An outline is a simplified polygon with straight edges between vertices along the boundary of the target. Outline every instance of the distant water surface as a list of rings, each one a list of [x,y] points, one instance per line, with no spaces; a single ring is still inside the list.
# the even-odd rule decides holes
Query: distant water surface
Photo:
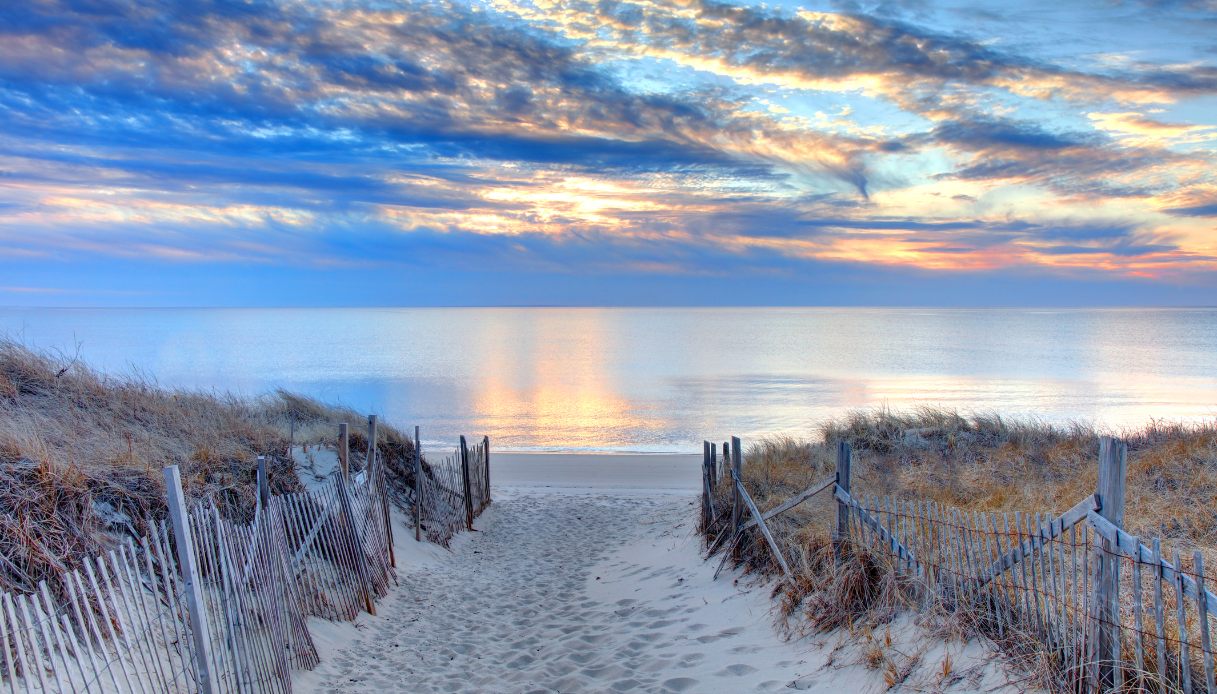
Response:
[[[457,433],[488,434],[498,449],[672,451],[698,449],[701,439],[781,433],[808,434],[823,420],[860,407],[906,408],[929,404],[1062,421],[1083,420],[1114,428],[1144,424],[1151,418],[1195,420],[1217,417],[1217,309],[1015,310],[816,308],[574,308],[436,309],[0,309],[0,333],[37,347],[81,354],[89,364],[112,373],[140,372],[163,385],[255,395],[280,387],[378,413],[397,425],[421,425],[424,441],[452,441]]]

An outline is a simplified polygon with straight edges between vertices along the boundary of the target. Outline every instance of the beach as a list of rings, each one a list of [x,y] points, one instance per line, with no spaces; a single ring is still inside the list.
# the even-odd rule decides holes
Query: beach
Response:
[[[498,454],[494,459],[494,504],[475,522],[476,532],[459,534],[450,550],[415,543],[402,517],[397,521],[398,585],[377,607],[378,616],[361,615],[354,624],[311,623],[323,660],[315,670],[296,674],[298,691],[371,692],[618,692],[884,691],[884,673],[864,667],[864,651],[876,638],[892,639],[890,647],[918,653],[917,671],[933,671],[946,652],[952,653],[956,691],[1000,688],[1004,677],[978,647],[934,643],[908,621],[895,621],[886,636],[851,634],[782,637],[768,581],[726,570],[715,580],[717,561],[705,562],[695,527],[699,456],[582,456]]]

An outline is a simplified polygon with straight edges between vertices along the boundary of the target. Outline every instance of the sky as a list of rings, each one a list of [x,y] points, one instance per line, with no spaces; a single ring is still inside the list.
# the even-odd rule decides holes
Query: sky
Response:
[[[553,305],[1217,305],[1217,0],[771,2],[688,0],[490,0],[466,3],[360,0],[294,1],[30,0],[0,3],[0,305],[133,306]]]

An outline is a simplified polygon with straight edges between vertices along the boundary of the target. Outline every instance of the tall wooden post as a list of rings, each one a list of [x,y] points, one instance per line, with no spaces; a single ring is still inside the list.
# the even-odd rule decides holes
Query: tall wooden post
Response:
[[[416,541],[421,541],[421,522],[423,485],[422,483],[421,450],[419,436],[419,427],[415,425],[414,440],[414,454],[413,465],[415,489],[415,500],[413,512],[415,529]]]
[[[265,456],[260,454],[257,458],[257,483],[258,499],[263,511],[267,508],[269,503],[270,497],[267,466]]]
[[[836,470],[836,484],[846,493],[850,493],[850,482],[852,455],[850,445],[843,440],[838,442]],[[835,539],[839,542],[847,538],[849,530],[849,515],[850,507],[838,499],[837,506],[837,523],[835,533]]]
[[[742,519],[743,503],[739,491],[738,485],[742,483],[742,462],[741,443],[739,438],[732,436],[731,441],[731,465],[733,473],[733,478],[732,490],[733,494],[732,517],[733,537],[739,534]]]
[[[460,453],[467,524],[467,530],[473,530],[473,512],[471,482],[468,451],[466,440],[463,434],[460,437]]]
[[[164,467],[163,473],[166,486],[168,510],[172,523],[176,547],[191,626],[193,645],[191,652],[197,678],[198,687],[201,694],[215,694],[216,688],[210,671],[211,655],[211,641],[208,618],[205,612],[205,604],[199,583],[200,579],[193,543],[186,503],[177,466]]]
[[[717,486],[718,477],[717,454],[717,444],[711,441],[710,446],[710,478],[712,492]]]
[[[1119,587],[1119,549],[1115,543],[1096,533],[1095,551],[1094,620],[1096,653],[1100,692],[1115,688],[1120,682],[1120,636],[1118,595]],[[1117,527],[1122,527],[1125,508],[1125,494],[1127,470],[1127,444],[1106,435],[1100,439],[1097,493],[1101,507],[1098,513]]]
[[[491,500],[490,467],[490,445],[488,435],[484,435],[483,440],[484,461],[485,469],[484,477],[485,483],[485,492],[486,494],[485,503],[489,504]]]
[[[349,430],[348,423],[344,422],[339,424],[338,457],[341,471],[343,478],[349,480]]]
[[[377,438],[378,416],[373,414],[368,416],[367,438],[368,442],[368,451],[365,460],[365,470],[370,471],[366,474],[370,475],[378,454],[376,446]]]
[[[708,529],[712,521],[710,514],[710,496],[712,492],[711,481],[711,459],[710,454],[711,446],[710,442],[703,440],[702,494],[702,527]]]

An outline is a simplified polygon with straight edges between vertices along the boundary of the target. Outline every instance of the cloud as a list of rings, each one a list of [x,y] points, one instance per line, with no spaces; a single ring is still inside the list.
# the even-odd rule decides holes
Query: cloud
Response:
[[[1217,217],[1217,201],[1210,203],[1182,207],[1169,208],[1164,211],[1170,214],[1193,217]]]
[[[4,262],[151,257],[164,264],[253,263],[263,267],[402,266],[498,262],[516,272],[610,273],[615,266],[685,278],[714,265],[793,275],[812,264],[952,272],[1036,268],[1062,273],[1210,272],[1216,250],[1193,220],[1212,216],[1213,124],[1162,109],[1217,90],[1217,72],[1203,60],[1057,60],[938,24],[932,3],[886,3],[831,12],[794,12],[702,0],[538,3],[492,0],[481,3],[314,3],[43,0],[0,8],[0,235]]]

